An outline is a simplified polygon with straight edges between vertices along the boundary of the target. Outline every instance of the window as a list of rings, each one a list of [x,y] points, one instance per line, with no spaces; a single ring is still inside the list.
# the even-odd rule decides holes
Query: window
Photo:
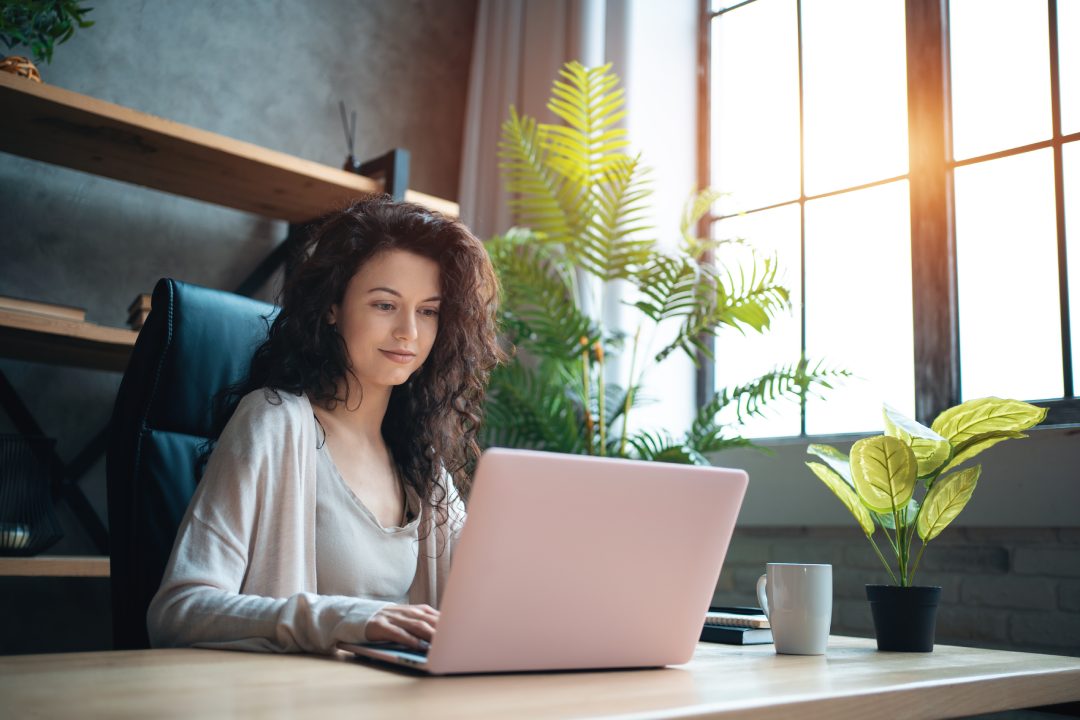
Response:
[[[755,0],[732,2],[702,0],[702,57],[706,64],[702,119],[708,149],[700,154],[702,182],[732,194],[716,205],[708,221],[713,237],[743,237],[781,257],[795,312],[775,325],[769,336],[737,341],[730,353],[719,338],[713,378],[702,377],[703,384],[734,385],[801,354],[852,370],[856,377],[821,400],[810,397],[802,407],[779,404],[745,429],[751,437],[879,431],[882,401],[927,422],[948,405],[993,393],[1049,404],[1051,423],[1080,420],[1071,374],[1080,351],[1080,271],[1080,3],[1072,0],[1020,3],[997,0]]]

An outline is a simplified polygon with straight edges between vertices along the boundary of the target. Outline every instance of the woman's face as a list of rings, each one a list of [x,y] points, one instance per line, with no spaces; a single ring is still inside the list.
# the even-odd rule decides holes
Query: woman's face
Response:
[[[364,388],[400,385],[427,360],[438,331],[440,299],[440,273],[436,261],[406,251],[391,250],[376,255],[361,267],[348,284],[341,304],[332,306],[329,321],[336,325],[345,342],[353,371]]]

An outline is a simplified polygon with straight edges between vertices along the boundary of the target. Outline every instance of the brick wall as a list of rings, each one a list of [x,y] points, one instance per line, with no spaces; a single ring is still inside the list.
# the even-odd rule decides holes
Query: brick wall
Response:
[[[915,579],[917,585],[940,585],[943,589],[937,624],[937,642],[942,643],[1080,656],[1080,528],[997,528],[949,528],[929,545]],[[834,592],[833,633],[860,636],[873,636],[872,618],[863,587],[869,583],[888,583],[888,577],[876,556],[856,527],[830,528],[741,528],[736,530],[714,597],[714,604],[757,604],[753,589],[767,562],[832,563]]]

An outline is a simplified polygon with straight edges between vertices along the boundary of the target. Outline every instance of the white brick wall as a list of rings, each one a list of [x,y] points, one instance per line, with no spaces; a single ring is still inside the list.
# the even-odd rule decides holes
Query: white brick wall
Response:
[[[937,642],[1080,656],[1080,579],[1080,528],[949,528],[928,547],[915,579],[917,584],[942,586],[943,590],[937,625]],[[872,637],[873,627],[864,587],[868,583],[886,583],[889,579],[869,546],[856,527],[796,528],[771,528],[755,527],[736,530],[714,597],[714,604],[756,604],[754,585],[767,561],[833,564],[834,590],[833,633]]]

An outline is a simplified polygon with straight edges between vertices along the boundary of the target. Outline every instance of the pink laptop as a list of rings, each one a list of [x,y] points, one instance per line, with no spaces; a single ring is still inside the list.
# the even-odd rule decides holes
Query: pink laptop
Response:
[[[680,664],[691,660],[749,481],[745,471],[507,449],[490,449],[483,454],[476,470],[466,523],[454,552],[437,632],[426,655],[382,645],[341,645],[356,654],[440,674],[648,667]]]

